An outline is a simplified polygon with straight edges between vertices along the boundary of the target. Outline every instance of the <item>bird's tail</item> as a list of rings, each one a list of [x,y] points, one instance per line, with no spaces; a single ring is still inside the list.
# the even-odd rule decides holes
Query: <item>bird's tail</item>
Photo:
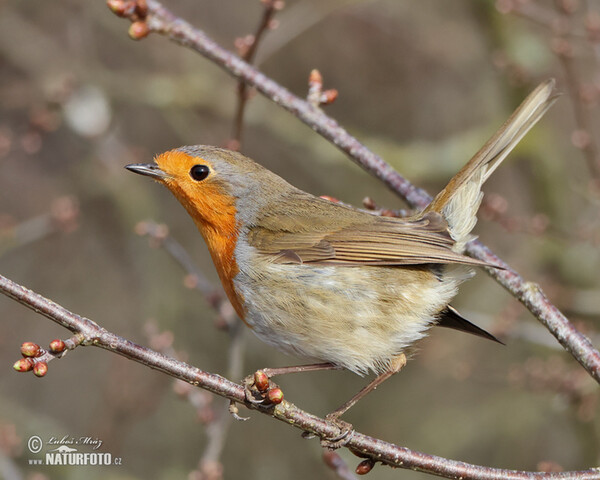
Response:
[[[454,251],[462,252],[466,243],[471,239],[470,233],[477,221],[476,214],[481,202],[483,195],[481,188],[483,184],[523,137],[544,114],[557,98],[554,88],[554,80],[550,79],[538,86],[522,103],[502,126],[454,177],[426,208],[423,213],[433,211],[442,214],[448,224],[449,230],[455,242]]]

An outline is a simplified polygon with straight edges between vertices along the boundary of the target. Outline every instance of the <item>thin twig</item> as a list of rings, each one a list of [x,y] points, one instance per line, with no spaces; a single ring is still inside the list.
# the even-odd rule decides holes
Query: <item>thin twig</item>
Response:
[[[589,108],[583,103],[580,94],[581,83],[577,65],[575,64],[573,47],[570,41],[564,36],[553,40],[553,49],[558,58],[563,69],[567,86],[569,93],[569,98],[573,108],[574,118],[577,129],[573,133],[571,139],[576,148],[580,149],[586,161],[590,173],[596,180],[600,180],[600,153],[593,134],[592,125]],[[564,16],[565,20],[569,18],[565,13]]]
[[[206,468],[219,463],[226,444],[227,434],[233,418],[229,410],[230,401],[225,401],[219,410],[217,418],[207,426],[207,432],[208,442],[198,464],[201,471]],[[243,353],[245,344],[242,325],[239,320],[229,329],[230,341],[228,349],[228,366],[227,370],[229,378],[241,378],[243,374]]]
[[[350,469],[346,463],[336,451],[326,449],[323,454],[323,460],[328,467],[333,471],[340,480],[356,480],[357,478],[354,474]]]
[[[146,235],[156,242],[190,275],[194,277],[193,286],[204,295],[206,302],[211,305],[226,325],[230,338],[228,349],[228,366],[227,370],[229,378],[241,378],[243,374],[243,363],[244,339],[242,325],[230,303],[221,290],[213,285],[196,265],[187,251],[170,233],[166,226],[151,221],[139,222],[136,228],[136,233]],[[198,463],[199,472],[205,473],[209,470],[213,471],[221,468],[220,458],[225,447],[228,429],[231,423],[232,417],[229,412],[229,401],[225,401],[218,411],[217,417],[207,424],[206,428],[207,444]]]
[[[79,210],[77,199],[71,196],[62,196],[53,201],[50,208],[50,211],[8,227],[0,228],[0,257],[9,252],[14,248],[24,246],[40,240],[58,232],[70,233],[76,229],[78,220]]]
[[[249,36],[249,44],[245,44],[240,50],[241,57],[249,64],[253,63],[258,46],[265,33],[271,28],[273,18],[276,12],[282,8],[283,4],[282,0],[267,0],[264,4],[263,14],[256,31],[254,35]],[[249,97],[247,84],[243,80],[239,80],[237,87],[237,93],[238,97],[233,127],[232,138],[233,145],[237,151],[241,144],[245,110]]]
[[[210,306],[214,308],[228,328],[236,322],[236,315],[234,310],[221,288],[214,286],[206,277],[202,271],[196,265],[189,254],[181,244],[174,238],[170,235],[168,226],[151,221],[144,221],[137,224],[135,230],[140,235],[147,236],[153,241],[163,248],[185,271],[188,275],[186,284],[196,289],[203,295],[205,300]]]
[[[177,43],[192,49],[212,61],[234,77],[241,79],[278,105],[290,112],[336,146],[366,170],[378,178],[415,208],[423,208],[430,203],[431,197],[423,190],[414,186],[380,157],[369,150],[335,121],[318,108],[296,96],[232,53],[220,46],[200,30],[174,15],[156,0],[148,0],[149,14],[147,20],[150,31],[162,34]],[[489,273],[514,296],[519,299],[576,359],[596,381],[600,383],[600,354],[586,337],[576,330],[568,320],[547,298],[539,286],[528,282],[495,255],[478,240],[469,244],[467,249],[468,253],[479,259],[504,266],[505,270],[490,270]]]
[[[238,403],[243,403],[249,408],[274,417],[283,422],[322,438],[334,438],[340,434],[340,427],[324,419],[313,415],[284,400],[276,406],[266,407],[246,402],[244,387],[216,374],[209,373],[185,363],[136,344],[103,328],[91,320],[73,313],[61,306],[26,288],[0,275],[0,291],[16,301],[75,333],[84,336],[81,345],[100,347],[199,387]],[[409,469],[446,477],[479,480],[565,479],[580,480],[600,480],[600,468],[595,468],[579,471],[554,473],[507,470],[469,464],[411,450],[354,431],[348,438],[345,447],[363,456],[394,467]]]

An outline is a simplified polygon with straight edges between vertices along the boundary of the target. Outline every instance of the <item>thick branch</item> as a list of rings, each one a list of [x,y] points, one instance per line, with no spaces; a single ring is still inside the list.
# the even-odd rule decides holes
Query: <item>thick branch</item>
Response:
[[[83,335],[82,345],[93,345],[119,354],[127,358],[236,402],[245,403],[245,395],[243,387],[218,375],[209,373],[172,358],[136,344],[104,329],[94,322],[71,312],[59,305],[28,289],[0,275],[0,291],[4,294],[75,333]],[[446,477],[480,480],[515,479],[557,479],[600,480],[600,469],[590,469],[582,471],[553,473],[506,470],[473,465],[415,451],[394,445],[354,431],[345,446],[355,452],[391,466],[415,470]],[[340,434],[339,427],[325,420],[302,410],[286,401],[272,408],[267,408],[249,404],[247,406],[300,429],[323,438],[332,438]]]
[[[212,61],[236,78],[243,80],[265,96],[297,117],[348,155],[354,161],[379,179],[408,202],[413,207],[422,208],[429,204],[431,198],[425,191],[414,186],[381,158],[368,149],[319,108],[296,96],[229,51],[217,44],[202,31],[193,27],[182,19],[177,17],[155,0],[148,0],[149,14],[147,21],[150,30],[165,35],[176,43],[191,48]],[[529,283],[513,270],[509,268],[505,271],[491,271],[491,275],[514,296],[522,302],[576,359],[596,381],[600,383],[600,354],[586,337],[576,330],[568,320],[546,297],[539,286]],[[468,252],[475,257],[493,263],[509,267],[480,242],[474,241],[468,247]]]

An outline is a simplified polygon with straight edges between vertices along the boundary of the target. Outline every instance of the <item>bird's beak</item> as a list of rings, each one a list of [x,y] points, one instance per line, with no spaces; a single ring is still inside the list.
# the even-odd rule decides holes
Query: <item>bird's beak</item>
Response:
[[[126,169],[135,173],[151,177],[157,180],[165,180],[171,178],[171,176],[165,172],[160,169],[156,164],[143,164],[130,164],[125,166]]]

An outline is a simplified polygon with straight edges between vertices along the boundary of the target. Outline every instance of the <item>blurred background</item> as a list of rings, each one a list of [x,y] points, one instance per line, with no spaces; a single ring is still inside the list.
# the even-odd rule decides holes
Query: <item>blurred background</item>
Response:
[[[237,82],[203,58],[155,34],[137,43],[127,37],[128,22],[113,15],[104,2],[34,1],[0,1],[0,273],[119,334],[236,381],[260,367],[299,364],[303,360],[282,355],[245,331],[242,348],[225,305],[219,314],[195,287],[199,283],[165,250],[166,239],[179,243],[209,282],[219,284],[206,248],[189,217],[166,189],[122,169],[126,163],[150,161],[155,154],[185,144],[231,145],[237,98]],[[600,4],[594,1],[422,0],[417,4],[408,0],[288,0],[258,46],[256,61],[260,69],[298,95],[306,96],[309,71],[319,68],[326,88],[337,88],[340,97],[325,110],[416,185],[437,193],[538,82],[553,76],[564,95],[488,182],[476,234],[526,279],[539,283],[559,308],[599,347],[600,311],[600,161],[598,153],[600,74]],[[337,478],[324,463],[318,441],[301,439],[299,432],[252,411],[248,422],[222,420],[223,399],[175,385],[167,376],[96,348],[78,348],[64,360],[52,362],[44,380],[11,370],[24,340],[45,345],[70,333],[9,299],[0,296],[0,476],[8,479],[101,478]],[[416,450],[473,463],[511,469],[584,469],[600,463],[599,388],[530,313],[481,271],[463,287],[454,304],[467,317],[505,340],[504,347],[444,329],[434,329],[419,345],[406,369],[364,400],[345,417],[359,431]],[[248,101],[240,150],[302,189],[360,206],[367,195],[383,208],[406,208],[402,201],[298,120],[258,95]],[[230,49],[256,30],[265,8],[258,0],[168,1],[164,5]],[[289,401],[320,416],[336,408],[368,381],[347,372],[320,372],[277,379]],[[120,467],[42,467],[28,464],[27,440],[31,437],[95,437],[103,442],[100,449],[124,460]],[[426,479],[424,474],[376,466],[374,478]],[[345,451],[339,452],[353,470],[360,460]]]

